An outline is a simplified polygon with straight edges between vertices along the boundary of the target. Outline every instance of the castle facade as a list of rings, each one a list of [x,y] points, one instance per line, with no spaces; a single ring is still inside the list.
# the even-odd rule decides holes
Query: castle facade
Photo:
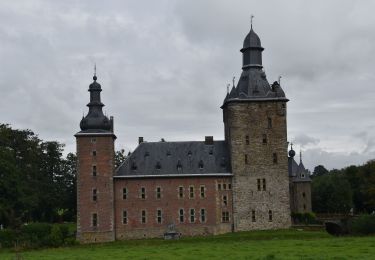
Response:
[[[201,141],[165,142],[146,142],[140,137],[138,146],[117,170],[114,166],[114,144],[116,137],[113,128],[113,117],[107,118],[102,111],[103,104],[100,99],[101,87],[94,75],[94,82],[89,86],[90,98],[88,114],[82,118],[80,125],[81,131],[75,134],[77,145],[77,238],[82,242],[101,242],[119,239],[162,237],[167,232],[172,230],[184,236],[200,235],[252,230],[289,228],[291,224],[291,211],[306,212],[311,211],[310,179],[301,161],[299,166],[293,159],[295,152],[291,150],[288,158],[287,125],[287,98],[279,83],[275,81],[271,86],[268,82],[262,64],[262,46],[259,38],[252,28],[245,39],[241,50],[243,60],[242,73],[238,82],[226,96],[222,105],[225,140],[214,140],[212,136],[207,136]]]

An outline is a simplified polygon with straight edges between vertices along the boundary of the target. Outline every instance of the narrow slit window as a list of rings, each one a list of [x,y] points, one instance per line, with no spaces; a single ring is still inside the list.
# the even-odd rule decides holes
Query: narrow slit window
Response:
[[[128,196],[128,192],[127,188],[123,188],[123,200],[126,200]]]
[[[257,187],[258,191],[261,191],[261,179],[257,179]]]
[[[255,210],[252,210],[252,222],[256,222],[256,219]]]
[[[195,222],[195,209],[190,209],[190,222],[193,223]]]
[[[277,153],[273,153],[273,163],[276,164],[278,163]]]
[[[179,186],[178,193],[178,195],[180,199],[184,197],[184,190],[183,186]]]
[[[250,144],[249,137],[247,134],[245,137],[245,141],[246,145],[249,145]]]
[[[156,199],[161,199],[161,187],[157,187],[156,190]]]
[[[97,227],[98,225],[98,217],[97,213],[93,213],[92,216],[92,225],[93,227]]]
[[[272,120],[269,116],[267,120],[268,120],[268,127],[269,129],[272,128]]]
[[[200,219],[201,223],[205,223],[206,221],[206,210],[205,209],[201,209],[200,212]]]
[[[246,164],[248,164],[248,155],[246,154],[244,155],[245,163]]]
[[[97,167],[98,166],[94,165],[92,167],[92,174],[93,176],[97,176]]]
[[[128,215],[126,210],[123,210],[123,217],[122,215],[123,224],[127,224],[128,222]]]
[[[179,212],[179,222],[182,223],[184,222],[184,209],[180,209]]]
[[[194,198],[194,186],[190,186],[189,189],[189,196],[191,199]]]
[[[142,187],[141,190],[141,199],[146,199],[146,191],[145,187]]]
[[[93,189],[92,192],[92,200],[96,202],[97,200],[97,189]]]
[[[143,210],[141,212],[141,223],[144,224],[146,223],[146,212],[147,211]]]
[[[205,198],[206,196],[205,191],[205,187],[206,186],[202,185],[200,187],[200,196],[201,198]]]
[[[273,215],[272,210],[269,210],[268,214],[269,212],[268,216],[269,214],[269,222],[272,222],[273,220]]]
[[[263,134],[262,139],[263,144],[266,144],[267,142],[267,135],[265,134]]]
[[[264,192],[266,189],[266,179],[262,179],[262,182],[263,186],[262,184],[263,190]]]
[[[157,212],[157,223],[160,224],[162,223],[162,210],[158,209]]]

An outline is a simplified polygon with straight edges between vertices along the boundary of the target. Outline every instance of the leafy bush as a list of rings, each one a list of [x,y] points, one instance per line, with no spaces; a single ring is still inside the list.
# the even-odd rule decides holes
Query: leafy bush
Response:
[[[292,215],[293,223],[300,224],[315,224],[316,222],[316,217],[314,213],[312,212],[309,212],[305,213],[292,213]]]
[[[16,242],[18,246],[25,248],[30,248],[49,247],[51,246],[56,247],[64,245],[72,245],[76,244],[75,237],[75,229],[72,224],[59,224],[37,223],[29,223],[31,224],[24,225],[17,231],[8,229],[0,231],[0,247],[12,247]]]
[[[5,230],[0,230],[0,248],[3,247],[12,247],[14,243],[16,240],[17,235],[15,231],[14,230],[4,229]]]
[[[375,234],[375,215],[363,215],[358,218],[353,220],[352,225],[352,232],[355,234],[367,235],[370,234]]]

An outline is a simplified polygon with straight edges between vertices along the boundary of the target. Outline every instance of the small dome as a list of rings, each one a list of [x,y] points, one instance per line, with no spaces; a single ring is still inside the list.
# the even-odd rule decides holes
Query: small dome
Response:
[[[252,28],[251,28],[250,32],[249,32],[244,41],[243,48],[255,47],[262,48],[261,46],[261,42],[259,36],[254,32]]]
[[[295,155],[296,154],[294,150],[292,148],[289,152],[289,156],[293,158]]]

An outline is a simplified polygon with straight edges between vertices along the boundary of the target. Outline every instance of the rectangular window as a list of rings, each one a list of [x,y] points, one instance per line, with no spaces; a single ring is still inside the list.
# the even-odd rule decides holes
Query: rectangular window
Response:
[[[200,196],[201,198],[205,198],[206,194],[205,193],[205,187],[206,186],[202,185],[200,187]]]
[[[190,186],[189,189],[189,196],[190,198],[194,198],[194,186]]]
[[[96,150],[93,150],[92,153],[92,154],[95,158],[96,154]]]
[[[273,153],[273,163],[276,164],[278,163],[277,153]]]
[[[97,201],[97,189],[96,188],[92,190],[92,199],[93,201]]]
[[[146,223],[146,210],[142,210],[141,213],[141,223],[144,224]]]
[[[228,185],[228,190],[231,190],[232,186],[230,182]]]
[[[261,179],[257,179],[257,187],[258,191],[261,191]]]
[[[222,214],[222,222],[225,223],[229,222],[229,212],[227,211],[223,211]]]
[[[91,143],[96,143],[96,138],[91,138]]]
[[[195,222],[195,209],[190,209],[190,222],[193,223]]]
[[[218,183],[218,190],[221,190],[221,183]]]
[[[252,222],[256,222],[255,210],[252,210]]]
[[[93,213],[92,216],[92,227],[97,227],[98,225],[98,218],[97,213]]]
[[[263,144],[266,144],[267,142],[267,135],[265,134],[263,134],[263,136],[262,140]]]
[[[272,120],[269,116],[268,118],[268,127],[269,129],[272,128]]]
[[[182,223],[184,222],[184,209],[180,209],[179,212],[179,222]]]
[[[94,165],[92,167],[92,174],[93,176],[97,176],[97,167],[98,166]]]
[[[156,199],[160,199],[161,197],[161,187],[157,187],[156,190]]]
[[[269,222],[272,222],[273,220],[272,210],[269,210]]]
[[[179,194],[178,192],[179,196],[180,199],[184,197],[184,190],[183,186],[179,186],[179,190],[178,188]]]
[[[123,214],[122,219],[123,224],[127,224],[128,223],[127,212],[126,210],[123,210]]]
[[[162,210],[158,209],[157,212],[157,223],[160,224],[162,223]]]
[[[223,202],[224,206],[227,206],[228,204],[227,195],[223,195]]]
[[[128,196],[128,193],[127,188],[123,188],[123,200],[126,200]]]
[[[262,179],[262,182],[263,186],[262,184],[263,190],[264,192],[266,189],[266,179]]]
[[[247,154],[243,155],[245,156],[245,164],[248,164],[248,155]]]
[[[206,210],[205,209],[201,209],[200,212],[200,219],[201,223],[205,223],[206,221]]]
[[[246,145],[249,145],[250,141],[249,143],[249,137],[250,136],[246,135],[245,140]]]
[[[146,199],[146,191],[145,187],[141,187],[141,195],[140,193],[141,197],[140,195],[141,199]]]
[[[227,186],[225,182],[223,185],[223,190],[226,190],[227,188]]]

